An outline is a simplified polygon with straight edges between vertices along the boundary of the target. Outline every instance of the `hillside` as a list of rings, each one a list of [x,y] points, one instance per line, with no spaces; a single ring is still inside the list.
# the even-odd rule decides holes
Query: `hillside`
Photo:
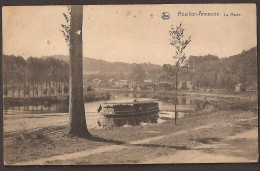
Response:
[[[215,88],[234,89],[235,85],[240,83],[244,84],[248,87],[254,87],[251,89],[256,89],[257,81],[257,48],[255,47],[247,51],[243,51],[242,53],[232,56],[225,58],[219,58],[215,56],[210,55],[204,56],[191,56],[189,59],[190,64],[192,73],[190,73],[188,79],[192,81],[197,87]]]
[[[185,74],[180,75],[178,80],[187,81],[191,81],[195,88],[233,89],[238,84],[244,84],[247,88],[247,90],[256,90],[257,86],[257,48],[255,47],[249,50],[241,52],[240,54],[235,55],[225,58],[221,58],[212,55],[200,56],[190,56],[188,61],[190,65],[188,72]],[[64,81],[68,80],[68,56],[58,55],[39,58],[30,57],[26,60],[21,57],[10,55],[3,55],[3,78],[5,82],[21,82],[24,80],[37,81],[47,79],[54,79]],[[97,78],[105,80],[113,79],[118,80],[122,79],[135,80],[135,78],[140,80],[147,79],[151,79],[157,82],[164,82],[166,81],[175,82],[175,77],[169,75],[170,74],[163,71],[162,66],[148,63],[136,64],[132,64],[120,62],[111,62],[85,57],[83,59],[83,70],[85,77],[85,79],[90,80]],[[51,77],[50,73],[53,73]]]
[[[120,62],[110,62],[99,59],[90,58],[88,57],[84,57],[83,60],[83,71],[86,72],[90,71],[103,72],[116,72],[118,73],[122,72],[127,73],[132,72],[134,65],[136,65],[135,63],[131,64]],[[162,68],[160,67],[162,66],[153,64],[147,63],[142,63],[140,64],[145,71],[159,70]],[[51,56],[44,56],[43,58],[53,57],[53,58],[61,60],[68,61],[69,60],[69,56],[61,55],[55,55]]]

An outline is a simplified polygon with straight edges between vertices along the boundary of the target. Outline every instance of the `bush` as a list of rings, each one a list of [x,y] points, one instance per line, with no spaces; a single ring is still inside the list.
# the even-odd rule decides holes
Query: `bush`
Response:
[[[90,86],[88,86],[87,89],[87,91],[93,91],[92,87]]]
[[[102,91],[102,93],[98,92],[88,92],[88,93],[84,95],[84,100],[85,102],[89,102],[101,100],[109,100],[111,95],[107,92],[103,93]]]

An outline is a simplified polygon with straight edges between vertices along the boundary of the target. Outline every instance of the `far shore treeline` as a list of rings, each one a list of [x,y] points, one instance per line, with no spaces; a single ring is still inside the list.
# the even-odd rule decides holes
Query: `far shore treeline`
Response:
[[[4,89],[3,93],[6,97],[11,91],[12,96],[20,97],[24,97],[32,95],[34,97],[52,95],[59,95],[68,93],[69,68],[69,66],[67,62],[53,58],[49,57],[50,58],[42,58],[30,57],[26,60],[20,56],[16,56],[10,55],[12,56],[3,55],[2,61],[3,69],[3,81]],[[17,92],[17,95],[14,93]]]
[[[33,97],[48,95],[60,95],[68,93],[69,67],[68,60],[68,56],[56,55],[54,56],[38,58],[34,57],[30,57],[25,60],[22,56],[4,55],[2,56],[4,95],[10,94],[17,97],[25,97],[31,92]],[[221,89],[234,90],[235,86],[239,84],[243,84],[247,87],[246,90],[251,90],[256,91],[257,85],[257,65],[256,46],[247,51],[244,51],[237,55],[224,58],[220,58],[212,55],[200,56],[190,56],[187,61],[189,65],[188,71],[180,76],[180,81],[190,81],[194,89],[206,88],[209,89]],[[146,80],[150,80],[154,83],[165,82],[175,83],[174,77],[170,76],[169,73],[165,72],[164,67],[159,65],[149,63],[135,64],[136,63],[131,64],[119,62],[107,62],[107,61],[84,57],[83,62],[84,82],[92,82],[93,79],[98,79],[106,81],[113,79],[114,81],[125,80],[138,83],[142,83]],[[18,95],[13,95],[15,91]]]

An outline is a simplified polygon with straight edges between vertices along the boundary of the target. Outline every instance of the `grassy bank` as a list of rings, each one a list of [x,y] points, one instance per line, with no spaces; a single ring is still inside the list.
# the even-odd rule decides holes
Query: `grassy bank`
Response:
[[[3,104],[6,105],[29,105],[27,104],[34,105],[48,105],[61,102],[68,102],[69,98],[68,94],[64,96],[59,96],[41,97],[4,97],[3,100]],[[102,100],[109,100],[110,98],[110,94],[106,92],[86,92],[88,93],[84,94],[84,101],[86,102],[90,102]]]
[[[111,95],[107,92],[86,92],[88,93],[84,94],[84,98],[85,102],[90,102],[102,100],[109,100]]]
[[[210,92],[203,91],[197,90],[178,90],[177,96],[189,96],[193,98],[194,99],[201,99],[205,98],[219,100],[227,100],[248,99],[257,99],[257,92],[238,92],[226,90],[213,90]],[[175,95],[176,97],[176,93],[175,90],[150,90],[132,91],[128,89],[100,89],[99,92],[105,91],[110,93],[111,94],[120,94],[124,96],[124,94],[127,98],[129,94],[132,94],[133,96],[134,97],[160,99],[158,100],[167,101],[172,100]]]
[[[119,144],[127,146],[127,149],[113,152],[94,154],[87,158],[83,158],[67,161],[66,164],[92,164],[131,163],[137,163],[141,161],[149,159],[151,157],[156,157],[167,154],[173,154],[178,150],[182,150],[189,149],[196,145],[203,143],[219,142],[226,137],[258,127],[257,118],[257,112],[249,110],[224,108],[218,108],[217,103],[212,103],[214,106],[213,110],[206,109],[195,111],[185,117],[178,120],[176,126],[172,119],[160,124],[155,124],[141,125],[133,127],[122,127],[124,128],[109,127],[102,129],[90,129],[90,133],[93,135],[93,139],[87,139],[75,137],[62,136],[65,130],[65,126],[51,128],[44,128],[33,131],[20,131],[4,136],[4,150],[5,162],[8,164],[25,161],[65,154],[77,152],[90,149],[94,149],[105,146]],[[127,142],[164,135],[167,137],[160,140],[151,142],[144,144],[129,145]],[[188,131],[188,134],[181,134],[174,136],[168,136],[166,135],[182,131]],[[213,125],[209,128],[195,130],[199,126],[204,126],[206,125]],[[63,164],[60,160],[48,164]],[[238,105],[247,105],[242,102]],[[246,120],[252,118],[255,120]]]

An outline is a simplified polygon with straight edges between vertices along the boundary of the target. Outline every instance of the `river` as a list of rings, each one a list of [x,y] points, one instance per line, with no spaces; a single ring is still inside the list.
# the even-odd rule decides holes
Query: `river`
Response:
[[[190,97],[186,96],[180,96],[176,98],[179,100],[162,100],[156,99],[159,105],[159,113],[155,115],[146,116],[138,117],[120,118],[120,119],[107,118],[99,114],[97,110],[100,105],[105,102],[123,102],[132,101],[135,99],[140,100],[152,100],[149,98],[143,98],[138,95],[134,95],[130,93],[124,94],[119,93],[115,93],[111,95],[110,100],[103,101],[89,102],[85,102],[85,108],[87,124],[89,128],[93,128],[114,127],[123,127],[140,125],[153,124],[161,123],[167,120],[175,118],[175,102],[177,107],[177,118],[184,117],[188,112],[193,110],[194,106]],[[34,115],[48,113],[68,113],[68,103],[56,103],[49,105],[28,105],[30,104],[19,106],[4,106],[4,116],[9,115],[29,114]]]

